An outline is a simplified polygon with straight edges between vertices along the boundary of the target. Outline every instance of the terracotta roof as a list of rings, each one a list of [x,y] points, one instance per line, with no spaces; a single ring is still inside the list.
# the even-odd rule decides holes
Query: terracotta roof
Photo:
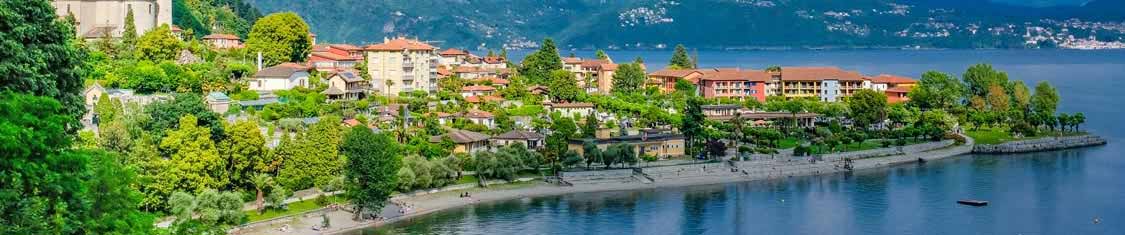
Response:
[[[322,58],[327,60],[338,61],[353,61],[358,60],[355,58],[350,56],[344,55],[340,55],[335,53],[325,52],[312,52],[310,58],[310,60],[314,60],[311,57],[317,57]]]
[[[699,78],[702,80],[719,81],[753,81],[764,82],[770,79],[770,74],[764,71],[758,70],[743,70],[736,68],[715,68],[717,69],[699,70],[703,75]]]
[[[559,103],[551,104],[552,109],[553,108],[593,108],[595,104],[589,103],[575,102],[577,103]]]
[[[650,73],[649,76],[668,77],[672,77],[683,78],[695,73],[703,74],[700,71],[691,69],[663,69]]]
[[[913,84],[917,82],[912,79],[904,77],[892,75],[883,74],[878,76],[869,78],[873,83],[896,84]]]
[[[488,135],[470,131],[454,129],[443,135],[438,136],[434,136],[430,138],[430,142],[437,143],[441,142],[444,137],[448,137],[455,143],[459,144],[463,144],[484,141],[490,138]]]
[[[516,140],[532,140],[543,139],[546,137],[543,135],[535,132],[519,130],[513,130],[500,134],[492,139]]]
[[[491,57],[485,57],[483,58],[483,62],[490,64],[500,64],[505,62],[505,60],[503,57],[493,56]]]
[[[493,116],[494,115],[489,112],[478,110],[469,110],[465,115],[465,117],[470,118],[492,118]]]
[[[335,48],[340,50],[349,51],[356,51],[361,50],[363,49],[359,47],[354,45],[346,44],[330,44],[329,47]]]
[[[828,80],[832,79],[844,81],[860,81],[864,80],[864,77],[856,71],[846,71],[836,67],[783,67],[781,73],[781,79],[788,81],[813,81]]]
[[[509,80],[503,79],[497,77],[493,77],[489,76],[491,77],[484,77],[474,80],[474,82],[479,83],[489,82],[492,84],[501,85],[505,85],[509,84]]]
[[[237,40],[241,40],[238,36],[230,34],[211,34],[203,37],[202,39],[220,39]]]
[[[435,50],[436,48],[428,44],[415,40],[408,39],[404,38],[396,38],[394,39],[390,39],[381,44],[375,44],[365,47],[365,50],[382,51],[390,51],[413,50]]]
[[[469,55],[469,52],[468,52],[464,50],[454,48],[450,48],[439,53],[439,55],[444,56],[452,56],[465,55]]]
[[[584,61],[580,58],[574,57],[566,57],[562,58],[562,61],[567,64],[580,64]]]
[[[613,64],[611,61],[607,60],[584,60],[581,62],[581,66],[585,68],[600,68],[606,65]]]
[[[439,118],[454,117],[459,116],[459,114],[451,113],[441,112],[437,112],[436,115]]]
[[[471,91],[494,91],[497,89],[495,88],[490,86],[478,85],[475,85],[471,86],[466,86],[461,88],[462,92]]]
[[[324,52],[328,51],[330,46],[328,45],[323,45],[319,44],[317,45],[313,45],[311,49],[312,52]]]
[[[359,125],[360,123],[358,120],[354,119],[347,119],[342,121],[344,125],[351,127]]]
[[[449,69],[444,66],[441,66],[437,67],[437,74],[443,76],[448,76],[454,74]]]
[[[908,93],[913,89],[910,87],[903,87],[899,86],[901,87],[892,87],[887,89],[886,92],[889,93]]]
[[[181,32],[182,30],[182,29],[175,25],[172,25],[170,28],[172,32]]]
[[[504,101],[505,99],[501,97],[495,96],[470,96],[465,98],[465,101],[469,103],[481,103],[483,98],[483,101],[492,102],[497,102]]]
[[[258,77],[287,78],[291,76],[295,73],[304,71],[308,71],[309,68],[303,65],[298,64],[294,63],[288,62],[266,68],[265,68],[255,73],[254,77]]]

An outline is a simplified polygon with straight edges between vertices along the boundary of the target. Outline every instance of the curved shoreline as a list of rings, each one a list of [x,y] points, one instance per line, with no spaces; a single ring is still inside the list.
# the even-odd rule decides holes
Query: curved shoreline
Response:
[[[665,179],[650,183],[630,182],[602,183],[589,185],[559,186],[538,181],[533,181],[535,185],[529,187],[518,185],[514,188],[504,189],[512,185],[501,185],[490,188],[476,188],[432,193],[418,196],[399,196],[391,200],[417,206],[413,210],[395,217],[380,221],[333,221],[333,227],[327,230],[317,231],[302,229],[300,225],[319,224],[321,220],[319,214],[315,216],[294,216],[294,222],[298,228],[288,234],[344,234],[364,229],[377,228],[388,224],[406,221],[433,213],[477,204],[535,197],[546,197],[581,193],[627,191],[676,187],[699,186],[768,180],[784,179],[795,176],[830,175],[848,172],[835,166],[835,162],[822,162],[813,165],[812,170],[792,172],[788,174],[774,175],[750,174],[742,176],[707,176],[676,179]],[[949,158],[972,153],[976,146],[971,138],[966,137],[967,143],[960,145],[955,145],[929,151],[908,154],[852,160],[853,171],[872,170],[898,165]],[[278,230],[271,228],[253,228],[238,232],[240,234],[277,234]],[[350,218],[352,213],[337,210],[321,212],[332,217]],[[460,194],[467,191],[472,193],[472,198],[461,198]]]

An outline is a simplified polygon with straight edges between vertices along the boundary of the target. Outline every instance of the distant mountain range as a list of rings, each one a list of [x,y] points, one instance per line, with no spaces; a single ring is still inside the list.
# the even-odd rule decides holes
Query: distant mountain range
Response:
[[[544,36],[556,39],[561,47],[581,49],[638,49],[665,48],[681,43],[690,47],[716,49],[822,48],[948,48],[1102,47],[1109,47],[1125,41],[1125,0],[1049,0],[1025,1],[1025,5],[1011,5],[1021,1],[1003,0],[647,0],[298,0],[245,0],[264,12],[295,11],[308,22],[321,41],[362,44],[382,41],[384,37],[405,35],[431,41],[440,46],[475,49],[507,47],[518,48],[535,47]]]

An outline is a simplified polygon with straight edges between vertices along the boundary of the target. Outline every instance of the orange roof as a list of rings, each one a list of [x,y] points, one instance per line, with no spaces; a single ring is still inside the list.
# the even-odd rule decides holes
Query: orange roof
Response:
[[[483,83],[487,81],[491,83],[492,84],[504,85],[509,84],[508,80],[495,77],[485,77],[474,80],[474,82],[481,83]]]
[[[376,44],[370,45],[365,48],[366,50],[381,51],[390,51],[413,50],[435,50],[436,48],[428,44],[415,40],[408,39],[404,38],[397,38],[393,39],[390,39],[381,44]]]
[[[878,76],[869,78],[873,83],[896,84],[913,84],[917,82],[912,79],[904,77],[892,75],[883,74]]]
[[[343,124],[349,127],[353,127],[358,125],[360,124],[358,120],[354,119],[345,119],[347,120],[343,120]]]
[[[328,52],[312,52],[310,57],[309,60],[312,61],[317,59],[315,58],[323,58],[324,60],[341,61],[353,61],[358,60],[355,58],[350,56],[342,55],[337,54]]]
[[[321,52],[328,51],[330,46],[328,45],[323,45],[317,44],[319,45],[313,45],[311,49],[312,52]]]
[[[202,39],[220,39],[237,40],[241,40],[238,36],[229,34],[211,34],[203,37]]]
[[[495,88],[490,86],[478,85],[475,85],[471,86],[466,86],[461,89],[463,92],[470,91],[493,91],[497,89]]]
[[[764,71],[758,70],[743,70],[736,68],[715,68],[717,69],[703,70],[697,70],[703,74],[700,78],[701,80],[720,81],[751,81],[764,82],[770,79],[770,74]]]
[[[483,101],[487,101],[492,102],[504,101],[505,99],[502,98],[497,96],[470,96],[465,98],[465,101],[469,103],[479,103]]]
[[[587,103],[577,102],[575,103],[559,103],[551,104],[552,109],[553,108],[591,108],[595,105],[591,103]]]
[[[886,91],[886,93],[908,93],[913,89],[910,87],[891,87],[893,88],[888,88]]]
[[[449,69],[444,66],[438,66],[437,69],[437,74],[444,77],[447,76],[452,75],[452,73]]]
[[[483,62],[490,64],[500,64],[505,62],[505,59],[502,57],[494,56],[490,56],[492,57],[485,57],[483,58]]]
[[[492,118],[493,116],[494,115],[489,112],[478,110],[469,110],[465,115],[466,117],[471,118]]]
[[[565,57],[561,59],[563,60],[562,61],[567,64],[578,64],[582,63],[583,60],[581,58],[573,57]]]
[[[698,73],[703,74],[699,70],[685,69],[663,69],[650,73],[649,76],[664,77],[670,77],[683,78],[688,76],[694,73]]]
[[[450,56],[465,55],[469,55],[469,52],[468,52],[464,50],[454,48],[450,48],[448,49],[443,51],[439,53],[439,55],[444,56]]]
[[[863,81],[865,77],[855,71],[846,71],[836,67],[784,67],[781,72],[782,80],[793,81],[809,81],[832,80],[832,79],[844,81]]]
[[[358,51],[363,49],[359,47],[354,45],[346,44],[332,44],[327,46],[341,50],[348,51]]]

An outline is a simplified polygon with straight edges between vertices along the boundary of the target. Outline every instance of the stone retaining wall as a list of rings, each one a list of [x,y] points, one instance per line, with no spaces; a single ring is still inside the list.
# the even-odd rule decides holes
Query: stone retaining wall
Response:
[[[942,140],[944,141],[931,142],[902,146],[891,147],[867,150],[828,154],[822,155],[822,159],[828,161],[837,161],[845,158],[856,159],[890,156],[894,155],[911,154],[929,151],[946,147],[954,144],[955,140]]]
[[[973,150],[974,153],[990,153],[994,154],[1007,153],[1022,153],[1029,152],[1046,151],[1107,144],[1106,140],[1100,137],[1092,135],[1084,135],[1080,136],[1076,136],[1052,138],[1052,137],[1030,140],[1016,141],[992,145],[976,145]]]

